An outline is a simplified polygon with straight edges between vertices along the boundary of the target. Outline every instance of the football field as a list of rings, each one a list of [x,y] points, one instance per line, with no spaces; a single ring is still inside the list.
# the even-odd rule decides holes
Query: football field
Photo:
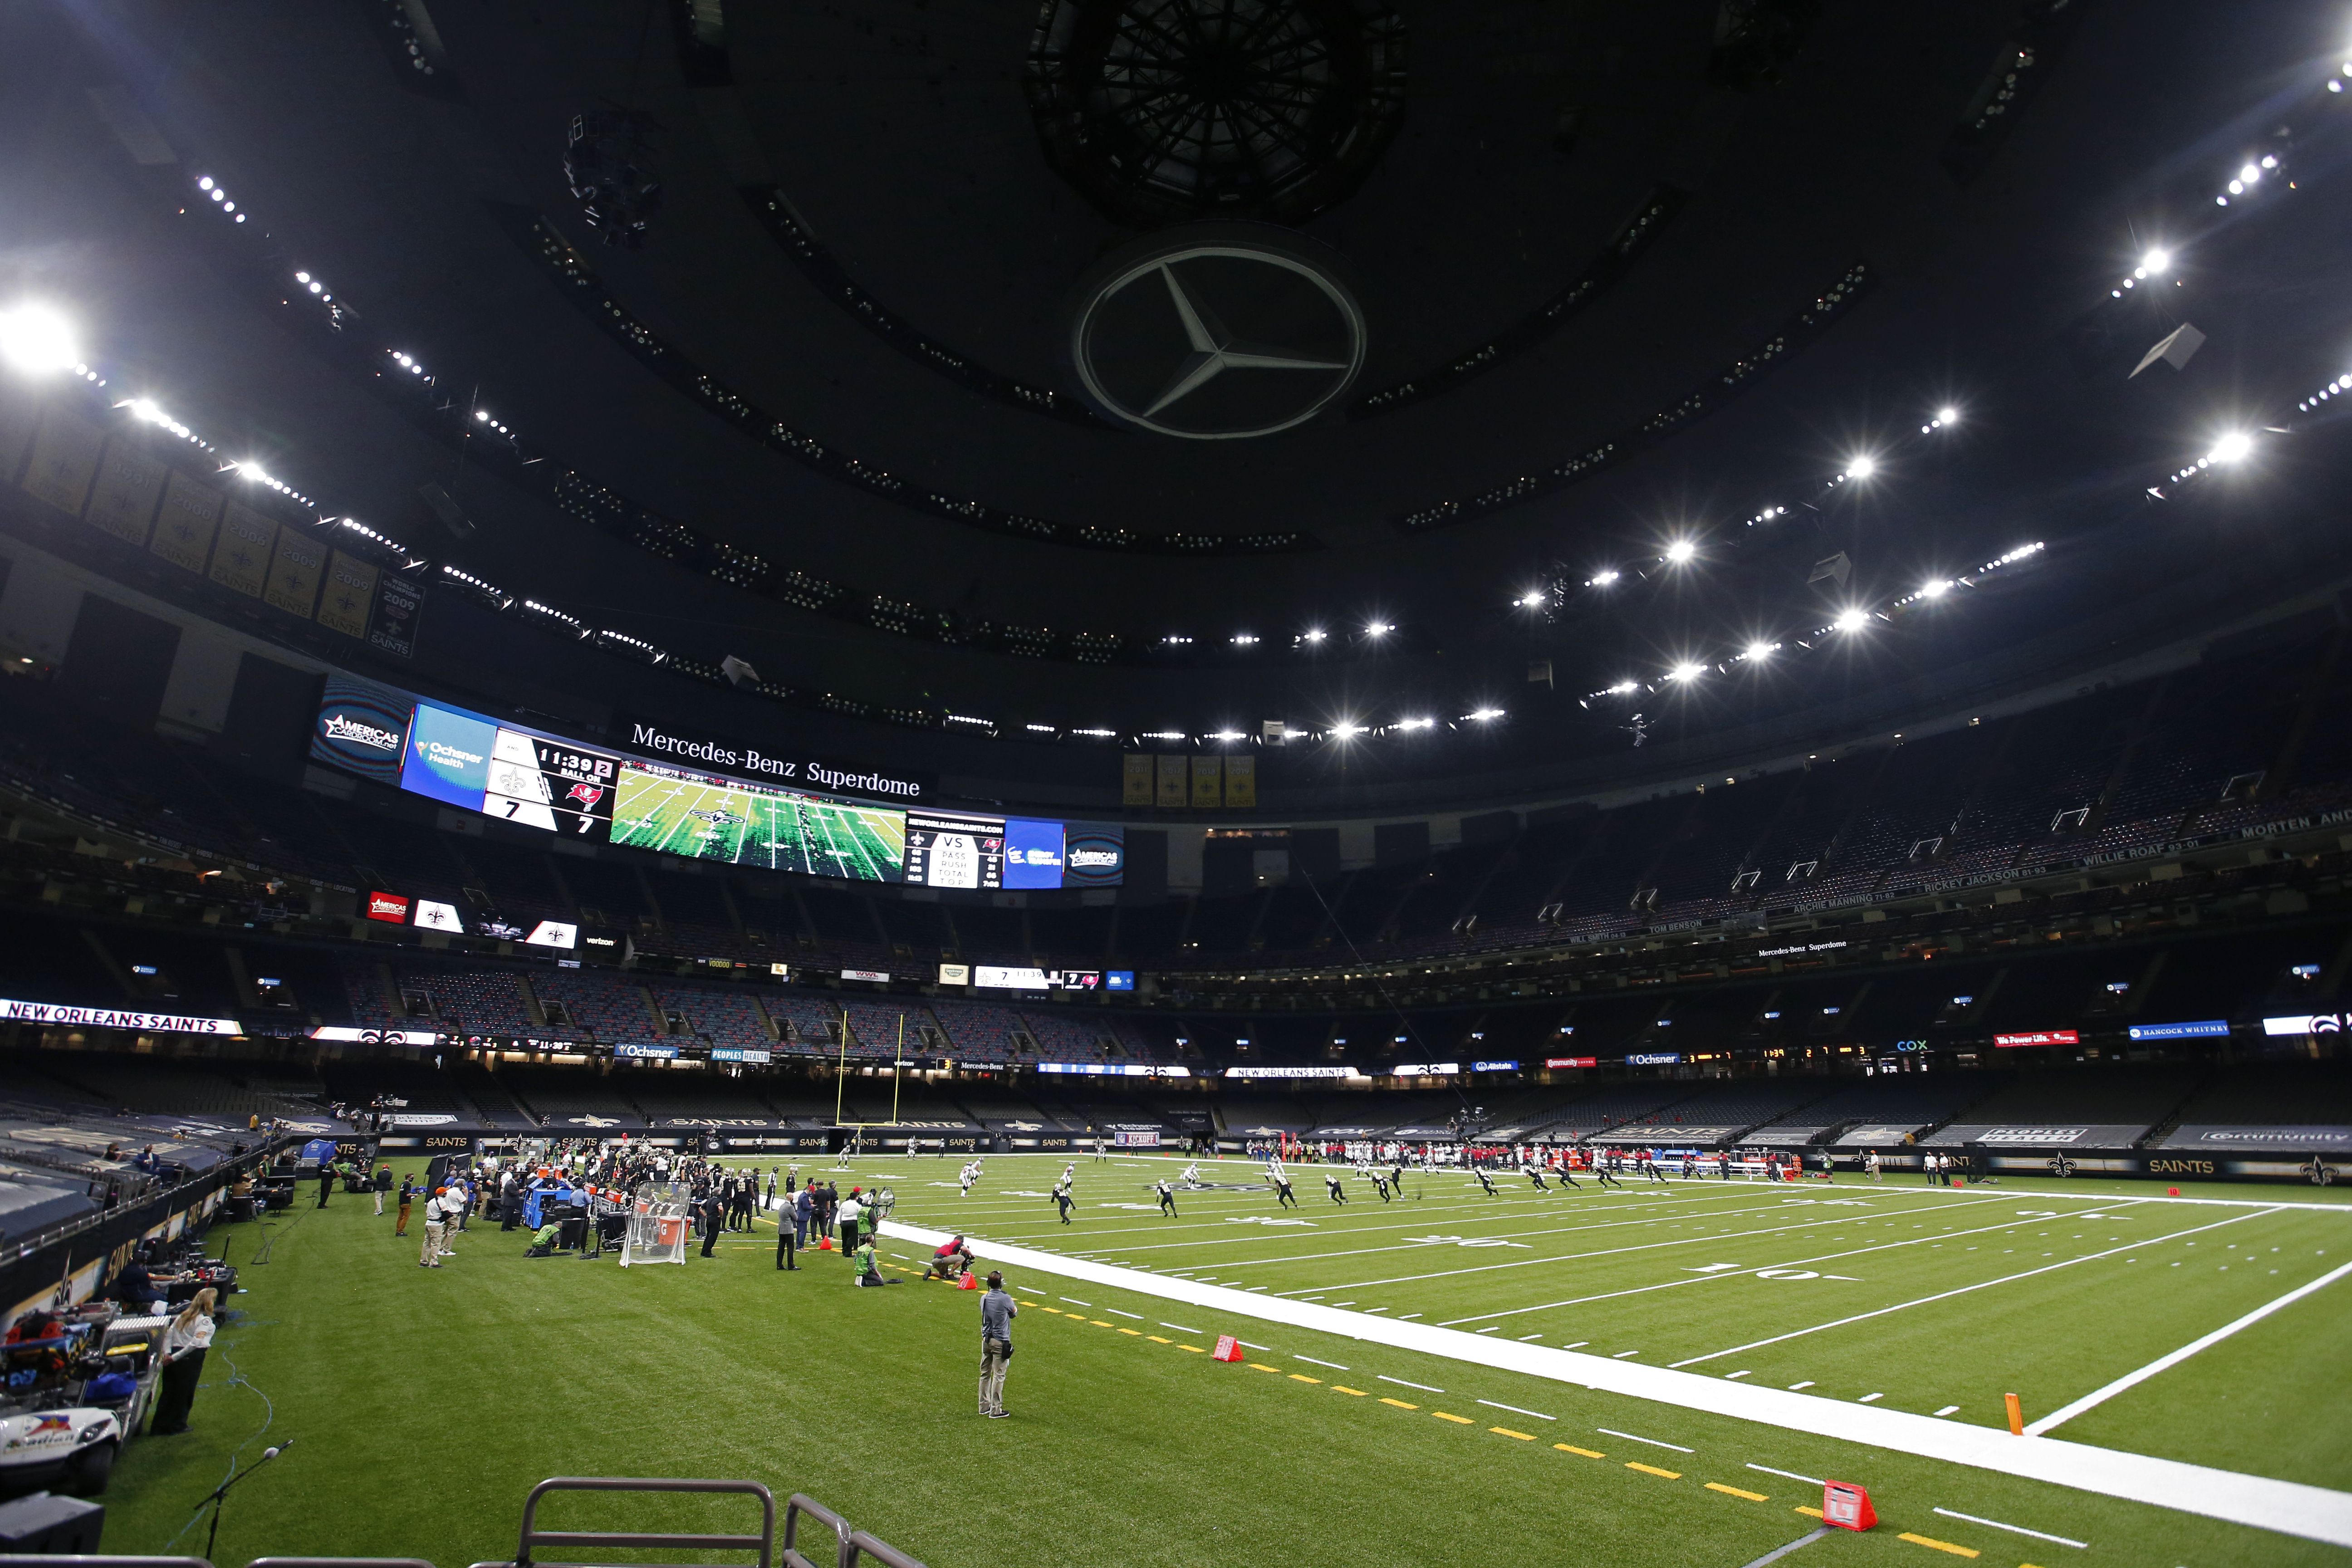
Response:
[[[617,845],[769,868],[867,881],[896,882],[901,879],[904,855],[904,815],[883,807],[866,807],[797,795],[737,788],[721,782],[625,769],[615,801],[611,842]]]
[[[743,1477],[814,1496],[930,1564],[1350,1563],[1368,1560],[1662,1568],[1842,1564],[2352,1565],[2352,1549],[2324,1536],[2352,1490],[2352,1319],[2335,1273],[2352,1258],[2352,1210],[2309,1188],[2206,1184],[2172,1201],[2154,1184],[2042,1179],[1950,1190],[1902,1182],[1652,1184],[1559,1193],[1498,1177],[1493,1198],[1464,1173],[1411,1174],[1392,1203],[1349,1177],[1344,1206],[1327,1197],[1323,1166],[1292,1166],[1297,1209],[1278,1208],[1254,1163],[1212,1161],[1163,1216],[1150,1189],[1181,1157],[1077,1158],[1074,1225],[1062,1226],[1047,1196],[1064,1155],[990,1156],[973,1194],[960,1197],[953,1158],[799,1159],[800,1173],[897,1194],[879,1256],[898,1289],[857,1290],[839,1253],[802,1251],[796,1274],[778,1270],[770,1218],[676,1267],[522,1256],[525,1237],[476,1221],[437,1273],[359,1198],[214,1233],[251,1266],[205,1372],[190,1434],[131,1446],[107,1496],[110,1552],[200,1550],[200,1504],[236,1454],[304,1438],[231,1499],[215,1562],[272,1554],[414,1555],[445,1566],[512,1555],[522,1495],[541,1478],[568,1474]],[[978,1296],[919,1279],[931,1236],[954,1231],[1001,1255],[1021,1306],[1004,1422],[974,1414]],[[2004,1451],[2105,1457],[2116,1475],[2157,1465],[2178,1494],[2157,1499],[1939,1455],[1920,1433]],[[1818,1536],[1824,1479],[1867,1486],[1879,1527]],[[2211,1514],[2213,1496],[2253,1486],[2281,1495],[2279,1528]],[[740,1528],[740,1521],[684,1501],[635,1524]],[[2043,1444],[2008,1436],[2002,1396],[2013,1392],[2029,1424],[2061,1418]],[[551,1529],[624,1517],[586,1500],[555,1513]]]

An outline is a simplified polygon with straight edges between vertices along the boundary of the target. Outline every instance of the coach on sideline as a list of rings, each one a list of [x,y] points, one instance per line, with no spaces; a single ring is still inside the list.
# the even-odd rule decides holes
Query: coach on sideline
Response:
[[[1017,1316],[1018,1307],[1004,1289],[1001,1271],[992,1270],[987,1277],[988,1289],[981,1304],[983,1348],[979,1387],[979,1413],[989,1418],[1005,1418],[1008,1414],[1003,1406],[1003,1388],[1013,1348],[1010,1337],[1010,1321]]]

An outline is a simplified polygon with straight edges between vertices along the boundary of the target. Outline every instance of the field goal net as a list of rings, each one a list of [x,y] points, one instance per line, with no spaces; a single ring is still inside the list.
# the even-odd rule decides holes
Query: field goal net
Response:
[[[683,1265],[686,1261],[689,1228],[688,1215],[690,1194],[677,1184],[646,1182],[638,1185],[634,1195],[620,1260],[624,1268],[634,1263],[674,1263]]]

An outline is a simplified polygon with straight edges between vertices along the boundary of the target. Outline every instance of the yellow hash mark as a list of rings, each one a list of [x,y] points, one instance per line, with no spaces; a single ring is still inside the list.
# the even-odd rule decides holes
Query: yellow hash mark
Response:
[[[1416,1410],[1420,1407],[1413,1404],[1389,1397],[1381,1396],[1381,1403],[1408,1411]]]
[[[1628,1461],[1624,1467],[1638,1471],[1664,1479],[1681,1479],[1681,1473],[1664,1469],[1637,1461]]]
[[[1976,1550],[1917,1534],[1904,1531],[1897,1539],[1958,1556],[1973,1559],[1981,1554]]]
[[[1060,1309],[1049,1305],[1044,1306],[1042,1310],[1055,1315],[1066,1315],[1062,1313]]]
[[[1791,1510],[1816,1519],[1824,1518],[1822,1510],[1803,1505],[1795,1505]]]
[[[1123,1334],[1138,1337],[1142,1337],[1139,1331],[1121,1327],[1117,1331]]]
[[[1144,1336],[1153,1342],[1163,1344],[1170,1344],[1175,1342],[1163,1336],[1149,1335]]]
[[[1760,1494],[1717,1482],[1704,1483],[1706,1489],[1749,1500],[1761,1501],[1769,1500],[1768,1494]]]
[[[1597,1459],[1605,1458],[1605,1454],[1596,1451],[1563,1443],[1557,1443],[1552,1446],[1558,1450]]]
[[[1207,1353],[1203,1347],[1188,1344],[1180,1343],[1175,1347],[1194,1353]]]
[[[1103,1320],[1086,1320],[1095,1326],[1112,1327],[1118,1326]]]
[[[1497,1426],[1489,1427],[1490,1433],[1500,1435],[1524,1441],[1536,1441],[1534,1435]]]
[[[1289,1373],[1290,1380],[1314,1384],[1318,1384],[1323,1381],[1305,1374],[1294,1373]]]
[[[1355,1396],[1367,1396],[1367,1391],[1357,1390],[1343,1385],[1330,1384],[1331,1391]]]
[[[1463,1417],[1441,1411],[1433,1411],[1430,1413],[1436,1418],[1458,1424],[1470,1425],[1475,1424],[1470,1418]]]
[[[1260,1363],[1244,1363],[1253,1369],[1271,1373],[1279,1373],[1280,1369]]]

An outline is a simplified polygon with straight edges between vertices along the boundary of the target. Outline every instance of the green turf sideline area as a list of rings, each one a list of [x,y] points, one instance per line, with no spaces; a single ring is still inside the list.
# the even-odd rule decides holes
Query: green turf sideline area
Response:
[[[1740,1567],[1811,1531],[1822,1476],[1867,1483],[1885,1523],[1867,1537],[1833,1536],[1783,1561],[1934,1564],[1954,1545],[1989,1563],[2344,1564],[2352,1552],[2178,1512],[1316,1331],[1174,1310],[1141,1291],[1015,1275],[1025,1301],[1003,1423],[976,1416],[977,1297],[915,1279],[920,1249],[885,1239],[901,1289],[856,1291],[836,1254],[779,1275],[769,1226],[677,1268],[522,1258],[521,1236],[473,1226],[444,1270],[427,1273],[365,1200],[339,1195],[328,1211],[292,1210],[222,1332],[187,1436],[133,1444],[109,1495],[108,1551],[152,1552],[200,1546],[202,1527],[176,1537],[241,1444],[247,1459],[290,1434],[296,1447],[230,1499],[217,1560],[271,1553],[418,1554],[445,1566],[509,1554],[523,1494],[556,1473],[741,1476],[810,1493],[936,1566],[998,1560],[1045,1564],[1329,1561],[1379,1554],[1538,1563],[1584,1558],[1637,1568]],[[1105,1205],[1149,1203],[1148,1184],[1181,1162],[1078,1163],[1079,1226],[1062,1231],[1045,1197],[1061,1158],[994,1156],[971,1198],[955,1195],[955,1160],[860,1160],[847,1173],[803,1161],[803,1172],[898,1191],[899,1218],[1030,1240],[1129,1265],[1275,1284],[1273,1254],[1337,1281],[1433,1273],[1432,1258],[1483,1263],[1507,1250],[1396,1236],[1486,1237],[1561,1223],[1531,1204],[1479,1216],[1438,1177],[1411,1179],[1419,1205],[1325,1213],[1318,1169],[1298,1169],[1306,1227],[1242,1223],[1275,1212],[1266,1193],[1181,1194],[1179,1220]],[[2287,1474],[2294,1451],[2343,1440],[2334,1411],[2347,1361],[2341,1338],[2210,1385],[2182,1379],[2339,1319],[2323,1291],[2093,1411],[2085,1425],[2144,1400],[2142,1438],[2252,1445],[2255,1473]],[[1948,1384],[1995,1407],[1949,1417],[1997,1421],[2007,1337],[2065,1337],[2076,1367],[2063,1387],[2023,1389],[2035,1414],[2111,1381],[2108,1321],[2059,1321],[1983,1293],[1940,1347],[1891,1342],[1887,1329],[1810,1337],[1814,1382],[1849,1402],[1898,1380],[1907,1408]],[[1386,1284],[1355,1296],[1359,1310],[1451,1316],[1584,1292],[1580,1288],[1485,1299],[1520,1270]],[[1717,1302],[1698,1350],[1763,1337],[1765,1289],[1822,1283],[1753,1279],[1663,1292]],[[1667,1210],[1665,1198],[1607,1200],[1666,1242],[1716,1245],[1759,1220],[1724,1209]],[[2235,1263],[2183,1300],[2152,1359],[2242,1313],[2202,1291],[2245,1270]],[[1662,1254],[1631,1253],[1607,1267],[1626,1288],[1664,1276]],[[2161,1266],[2179,1292],[2185,1241],[2163,1257],[2084,1266],[2115,1273]],[[1892,1206],[1806,1217],[1848,1221],[1929,1223]],[[568,1502],[551,1527],[615,1517],[594,1500]],[[1208,1359],[1220,1331],[1251,1343],[1245,1364]],[[1512,1331],[1554,1339],[1591,1307]],[[2007,1188],[2016,1206],[2061,1211],[2048,1193]],[[249,1260],[259,1226],[215,1230]],[[1304,1255],[1382,1246],[1410,1250],[1321,1260]],[[1831,1269],[1877,1288],[1876,1262]],[[2060,1195],[2099,1202],[2115,1194],[2079,1185]]]

